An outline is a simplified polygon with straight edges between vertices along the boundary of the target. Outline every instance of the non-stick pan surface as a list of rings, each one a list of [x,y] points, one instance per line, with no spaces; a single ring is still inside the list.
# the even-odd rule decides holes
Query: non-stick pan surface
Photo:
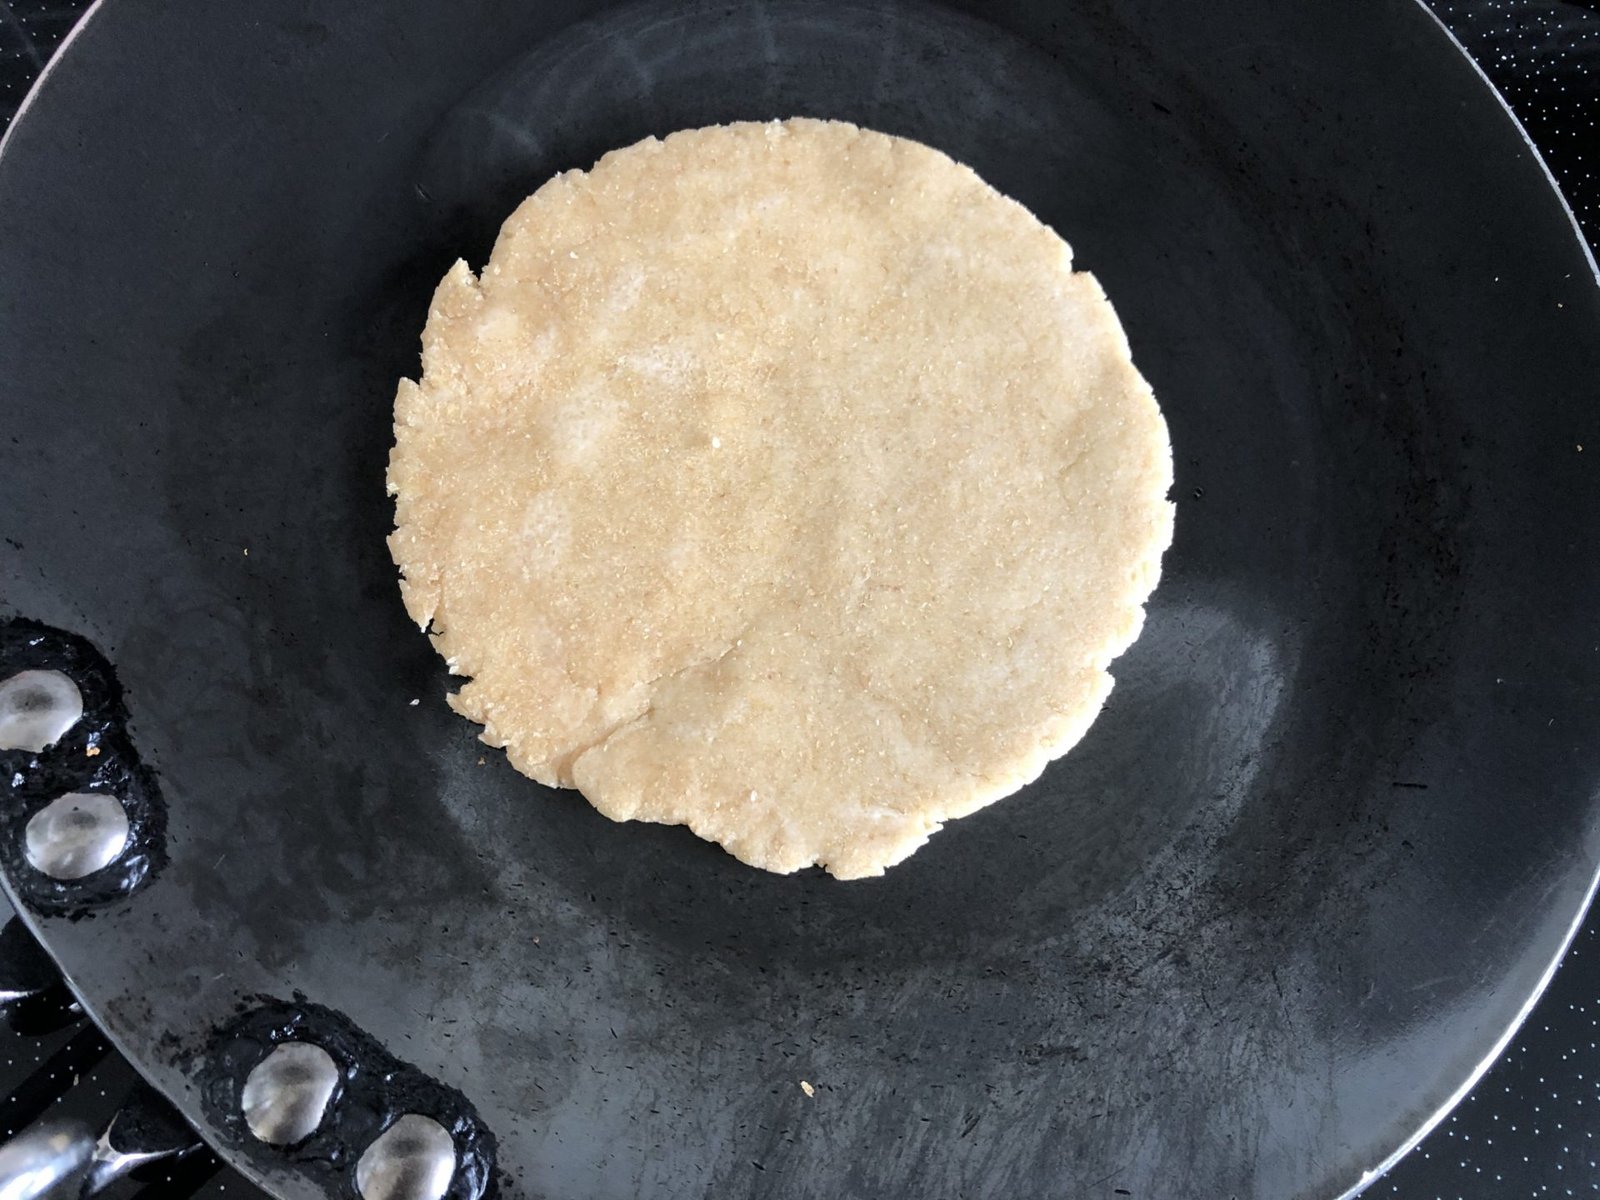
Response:
[[[1599,856],[1600,290],[1566,211],[1510,117],[1432,19],[1408,0],[849,3],[178,2],[108,0],[54,66],[0,154],[0,576],[5,612],[83,636],[111,663],[131,716],[93,757],[81,737],[45,764],[10,754],[0,803],[23,815],[104,759],[142,763],[149,868],[126,894],[38,890],[0,821],[8,883],[109,1032],[244,1168],[286,1198],[344,1194],[365,1115],[336,1108],[327,1138],[297,1153],[254,1146],[228,1111],[243,1029],[267,1006],[326,1006],[354,1058],[386,1052],[460,1099],[492,1137],[503,1197],[1333,1197],[1355,1187],[1460,1092],[1536,994],[1590,892]],[[1177,535],[1141,641],[1121,662],[1110,707],[1081,747],[1021,794],[949,829],[880,881],[762,875],[679,829],[612,825],[577,798],[524,780],[445,708],[443,666],[403,614],[383,540],[392,514],[382,488],[394,381],[414,371],[430,289],[457,255],[481,265],[502,217],[542,180],[643,136],[722,120],[800,115],[844,118],[935,144],[1058,228],[1109,290],[1169,419],[1177,460]]]

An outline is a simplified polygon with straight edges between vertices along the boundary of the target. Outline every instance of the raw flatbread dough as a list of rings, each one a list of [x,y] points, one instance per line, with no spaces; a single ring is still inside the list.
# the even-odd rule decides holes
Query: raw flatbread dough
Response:
[[[448,702],[534,780],[578,789],[606,816],[686,825],[751,865],[784,873],[819,863],[840,879],[874,875],[911,854],[940,826],[1016,791],[1083,736],[1112,687],[1107,665],[1135,639],[1173,527],[1168,431],[1108,300],[1058,236],[966,168],[926,146],[841,123],[797,120],[699,129],[645,141],[548,181],[507,220],[481,278],[459,261],[439,285],[423,336],[422,380],[399,383],[388,484],[398,512],[390,544],[407,608],[465,684]]]

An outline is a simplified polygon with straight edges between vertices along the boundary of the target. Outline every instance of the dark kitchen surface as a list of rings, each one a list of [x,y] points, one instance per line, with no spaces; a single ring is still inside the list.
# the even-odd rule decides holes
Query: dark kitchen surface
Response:
[[[1592,916],[1547,993],[1510,1049],[1458,1110],[1368,1194],[1421,1200],[1426,1197],[1574,1196],[1600,1194],[1594,1132],[1600,1100],[1600,1054],[1594,1033],[1600,1017],[1600,921]],[[1593,4],[1543,3],[1536,0],[1443,0],[1434,7],[1510,100],[1554,170],[1593,244],[1600,240],[1600,176],[1594,175],[1595,116],[1600,110],[1600,13]],[[131,1070],[79,1021],[50,1032],[0,1030],[0,1137],[62,1092],[57,1108],[102,1122],[134,1080]],[[34,0],[0,0],[0,129],[86,5]],[[180,1179],[123,1184],[110,1196],[259,1196],[248,1184],[199,1160],[180,1170]]]

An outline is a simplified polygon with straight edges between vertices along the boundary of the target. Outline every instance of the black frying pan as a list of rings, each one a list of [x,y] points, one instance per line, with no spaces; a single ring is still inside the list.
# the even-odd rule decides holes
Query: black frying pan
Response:
[[[47,626],[6,626],[5,663],[76,662],[93,701],[87,723],[45,756],[6,755],[0,850],[10,887],[111,1036],[244,1169],[286,1199],[348,1194],[363,1144],[399,1109],[435,1112],[473,1155],[451,1193],[533,1197],[1335,1197],[1357,1187],[1458,1097],[1527,1009],[1589,897],[1600,855],[1600,641],[1594,523],[1600,511],[1600,289],[1563,204],[1508,114],[1435,22],[1411,0],[738,3],[109,0],[57,61],[0,154],[0,354],[4,610]],[[1169,419],[1177,455],[1178,534],[1143,638],[1117,666],[1113,701],[1082,746],[1019,796],[958,824],[878,882],[765,876],[677,829],[610,825],[579,798],[530,784],[445,709],[443,666],[403,615],[383,540],[392,514],[382,490],[394,380],[413,371],[430,289],[456,255],[480,265],[503,216],[544,178],[643,136],[716,121],[798,115],[848,118],[952,153],[1063,233],[1109,290]],[[119,787],[133,788],[143,869],[69,885],[40,883],[16,848],[25,819],[65,786]],[[289,1029],[337,1048],[346,1084],[319,1134],[294,1152],[256,1144],[236,1118],[240,1074]]]

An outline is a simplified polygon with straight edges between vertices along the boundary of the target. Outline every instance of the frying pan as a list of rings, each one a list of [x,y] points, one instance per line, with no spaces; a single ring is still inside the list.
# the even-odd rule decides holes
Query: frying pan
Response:
[[[0,364],[4,365],[3,598],[8,662],[78,663],[90,712],[54,750],[6,757],[0,848],[8,887],[108,1034],[238,1167],[287,1200],[351,1194],[363,1142],[408,1107],[437,1112],[482,1168],[455,1172],[454,1197],[1336,1197],[1356,1190],[1461,1095],[1533,1002],[1588,900],[1600,858],[1600,644],[1593,525],[1600,512],[1600,288],[1569,214],[1515,122],[1441,28],[1412,0],[707,2],[107,0],[57,59],[0,153]],[[1083,744],[1019,795],[954,826],[879,881],[765,876],[677,829],[608,823],[582,801],[522,779],[441,703],[450,680],[398,603],[383,482],[394,381],[413,373],[430,289],[457,255],[480,266],[504,215],[542,180],[640,137],[713,122],[798,115],[845,118],[943,148],[1063,233],[1114,300],[1172,427],[1178,528],[1141,642],[1116,664],[1112,702]],[[140,869],[115,885],[40,883],[16,848],[23,820],[65,787],[113,789],[138,779]],[[318,1135],[287,1151],[257,1143],[237,1119],[240,1072],[291,1033],[335,1047],[345,1082]]]

